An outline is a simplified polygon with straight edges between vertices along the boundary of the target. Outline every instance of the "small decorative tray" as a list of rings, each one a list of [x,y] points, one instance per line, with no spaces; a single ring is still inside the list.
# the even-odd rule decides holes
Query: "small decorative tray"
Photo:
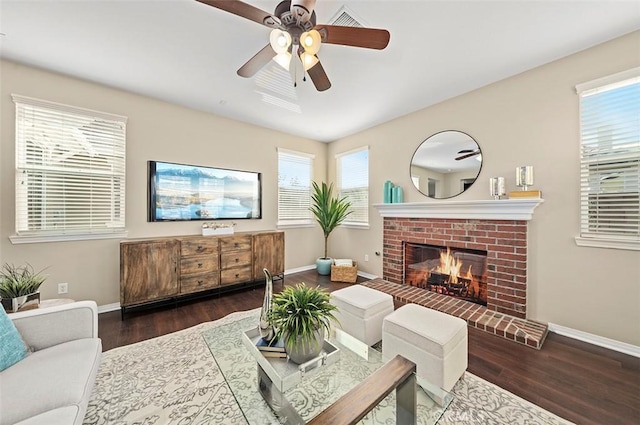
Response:
[[[284,392],[295,386],[306,375],[311,374],[319,368],[325,366],[335,363],[339,357],[339,348],[326,340],[320,353],[317,357],[305,363],[299,365],[291,361],[287,358],[268,358],[262,355],[256,346],[256,344],[260,338],[259,330],[257,328],[243,332],[242,337],[243,342],[257,362],[271,380],[274,385],[280,392]]]

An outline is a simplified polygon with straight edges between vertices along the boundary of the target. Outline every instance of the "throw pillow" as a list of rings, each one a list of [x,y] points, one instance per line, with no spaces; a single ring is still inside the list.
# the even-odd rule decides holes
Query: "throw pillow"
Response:
[[[26,358],[27,348],[14,324],[5,311],[3,307],[0,307],[0,341],[3,341],[0,345],[0,371],[2,371],[23,359]]]

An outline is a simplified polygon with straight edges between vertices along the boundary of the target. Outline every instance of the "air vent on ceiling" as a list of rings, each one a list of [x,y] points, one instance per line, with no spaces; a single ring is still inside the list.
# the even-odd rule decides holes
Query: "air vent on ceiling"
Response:
[[[297,94],[291,80],[289,73],[273,61],[264,67],[256,74],[255,83],[258,89],[254,90],[261,95],[261,100],[268,103],[296,113],[302,113],[301,109],[298,103]]]
[[[346,6],[342,6],[334,16],[334,17],[327,22],[331,25],[343,26],[360,27],[364,27],[362,20],[356,17],[351,10],[349,10]]]

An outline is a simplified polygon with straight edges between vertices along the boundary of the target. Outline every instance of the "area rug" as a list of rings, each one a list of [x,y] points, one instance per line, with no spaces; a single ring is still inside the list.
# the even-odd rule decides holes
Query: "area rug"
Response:
[[[247,423],[203,338],[202,333],[214,327],[226,325],[249,318],[258,318],[259,309],[235,313],[217,321],[205,323],[174,333],[131,345],[117,348],[104,353],[93,394],[85,418],[84,424],[141,425],[199,425],[210,424],[231,425]],[[571,423],[470,373],[466,372],[453,389],[454,400],[437,423],[442,425],[465,424],[504,424],[543,425],[569,424]],[[269,415],[264,415],[261,423],[278,423]]]

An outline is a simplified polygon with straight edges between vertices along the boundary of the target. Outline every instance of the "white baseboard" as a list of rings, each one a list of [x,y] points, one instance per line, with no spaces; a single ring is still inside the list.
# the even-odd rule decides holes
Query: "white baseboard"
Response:
[[[315,264],[313,265],[309,265],[296,268],[292,269],[285,270],[284,274],[287,275],[305,271],[317,269]],[[365,278],[370,279],[374,279],[378,277],[377,275],[370,274],[362,271],[358,271],[358,275]]]
[[[284,274],[287,275],[301,272],[315,269],[316,267],[316,265],[314,264],[312,265],[304,266],[291,269],[285,270]]]
[[[357,274],[362,277],[369,279],[374,279],[379,277],[376,275],[370,274],[359,270]]]
[[[113,303],[109,304],[98,306],[98,313],[104,313],[113,311],[120,310],[120,303]]]
[[[549,331],[565,336],[605,348],[640,358],[640,347],[608,338],[592,334],[555,324],[549,322],[548,327]]]

